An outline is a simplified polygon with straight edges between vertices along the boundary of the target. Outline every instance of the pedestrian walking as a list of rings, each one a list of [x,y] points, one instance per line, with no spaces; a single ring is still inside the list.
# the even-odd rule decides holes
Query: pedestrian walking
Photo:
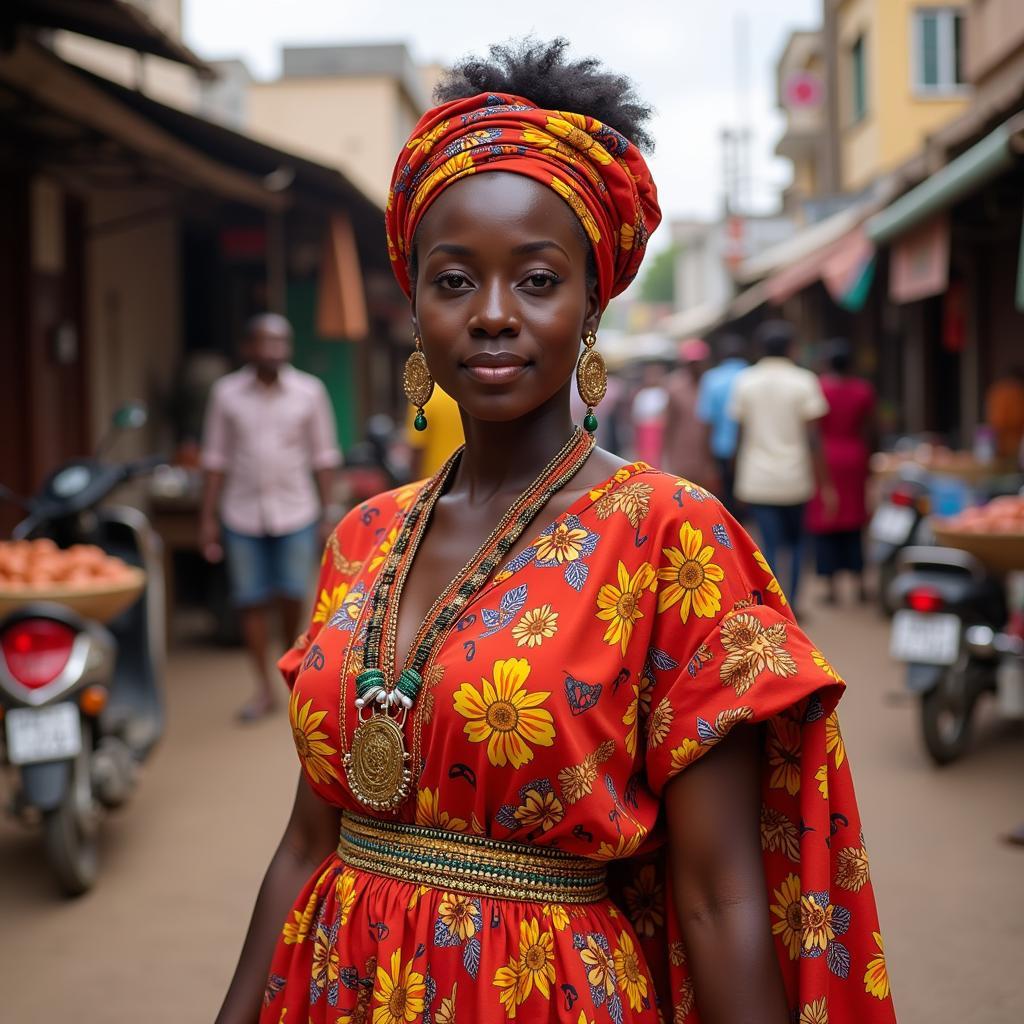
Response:
[[[239,711],[239,719],[248,723],[274,710],[276,700],[269,656],[272,606],[279,602],[284,634],[289,640],[299,633],[304,599],[309,592],[319,550],[327,533],[323,521],[338,518],[330,503],[334,473],[341,460],[330,399],[320,379],[291,367],[292,328],[286,319],[276,314],[263,314],[248,321],[241,349],[245,367],[221,378],[212,389],[205,417],[201,458],[204,482],[200,519],[200,545],[205,558],[216,563],[226,556],[233,600],[239,610],[244,640],[254,666],[255,694]]]
[[[463,409],[467,443],[430,482],[392,491],[347,516],[334,534],[339,557],[325,559],[318,586],[342,594],[343,615],[318,618],[282,661],[302,772],[291,820],[267,873],[219,1024],[254,1021],[489,1022],[511,1020],[644,1024],[687,1017],[696,1003],[707,1019],[785,1024],[797,1018],[876,1024],[894,1019],[856,805],[834,713],[840,679],[800,630],[750,540],[711,496],[643,463],[628,464],[593,445],[605,383],[598,334],[603,308],[633,280],[661,211],[642,151],[649,112],[625,81],[591,60],[567,62],[565,41],[530,41],[458,65],[400,152],[385,217],[397,279],[409,298],[420,345],[405,374],[410,402],[421,409],[435,380]],[[571,423],[569,393],[574,378],[587,406],[583,430]]]
[[[668,401],[661,465],[665,470],[717,494],[720,489],[719,475],[710,449],[708,425],[698,416],[699,386],[710,355],[710,348],[703,339],[693,338],[682,342],[678,349],[679,365],[670,373],[666,382]]]
[[[668,414],[668,392],[665,386],[666,369],[660,363],[648,363],[643,368],[640,386],[632,401],[632,430],[634,455],[639,460],[658,466],[662,465],[664,439]]]
[[[736,497],[750,506],[761,536],[765,556],[772,569],[778,572],[783,551],[790,553],[789,598],[796,606],[806,537],[805,516],[808,502],[819,486],[826,509],[833,510],[836,497],[821,452],[817,422],[829,409],[816,375],[799,366],[790,357],[794,341],[793,325],[778,319],[759,324],[753,341],[762,358],[735,379],[728,412],[739,424],[736,488]]]
[[[862,533],[867,520],[866,495],[876,399],[874,390],[870,383],[852,374],[852,348],[846,339],[835,339],[826,345],[827,368],[819,380],[829,409],[818,424],[824,461],[834,488],[835,502],[829,510],[819,488],[808,508],[808,527],[815,540],[817,572],[827,583],[826,603],[838,604],[837,575],[846,572],[854,576],[861,602],[868,600],[864,579]]]
[[[729,511],[738,518],[740,511],[735,496],[735,464],[738,435],[738,424],[729,413],[732,390],[739,373],[748,367],[747,342],[741,335],[727,334],[720,337],[715,344],[719,360],[716,366],[704,373],[700,380],[698,392],[697,416],[710,427],[710,447],[717,464],[720,482],[719,496]]]

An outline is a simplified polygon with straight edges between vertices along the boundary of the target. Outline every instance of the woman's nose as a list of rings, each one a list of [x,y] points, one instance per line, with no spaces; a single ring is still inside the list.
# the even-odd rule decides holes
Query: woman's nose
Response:
[[[468,326],[471,333],[475,335],[494,337],[504,334],[513,336],[519,332],[521,324],[512,286],[496,280],[489,282],[479,289],[474,299],[474,306]]]

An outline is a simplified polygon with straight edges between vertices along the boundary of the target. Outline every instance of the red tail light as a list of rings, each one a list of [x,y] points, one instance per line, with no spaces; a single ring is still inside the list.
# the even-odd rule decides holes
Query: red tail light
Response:
[[[944,604],[943,596],[936,590],[928,587],[920,587],[909,591],[906,597],[906,602],[909,608],[915,611],[923,613],[932,613],[940,611]]]
[[[890,503],[902,507],[915,507],[916,503],[916,498],[914,494],[905,491],[895,490],[889,496]]]
[[[42,687],[53,681],[61,672],[68,662],[76,634],[74,630],[60,622],[48,619],[25,619],[15,624],[4,633],[0,643],[10,674],[25,687],[35,689]]]

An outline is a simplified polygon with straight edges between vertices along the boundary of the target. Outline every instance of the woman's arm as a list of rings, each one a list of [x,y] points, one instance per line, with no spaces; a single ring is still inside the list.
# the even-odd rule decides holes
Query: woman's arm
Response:
[[[280,843],[270,863],[259,892],[237,967],[215,1024],[254,1024],[258,1019],[272,956],[281,928],[298,894],[314,871],[337,845],[340,825],[339,812],[319,798],[301,775],[292,811]]]
[[[759,728],[739,726],[713,751],[678,775],[665,790],[665,802],[670,843],[670,862],[676,909],[687,953],[700,1018],[703,1024],[789,1024],[787,1000],[771,933],[760,839],[760,762],[762,738]]]

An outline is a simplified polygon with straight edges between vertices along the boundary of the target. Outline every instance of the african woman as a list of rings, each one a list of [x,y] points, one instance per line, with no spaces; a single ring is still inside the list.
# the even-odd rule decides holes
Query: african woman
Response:
[[[460,404],[467,443],[431,480],[379,496],[346,516],[327,543],[310,627],[282,660],[301,771],[292,816],[265,878],[219,1024],[538,1022],[640,1024],[880,1024],[894,1019],[859,817],[835,709],[844,683],[798,627],[768,563],[709,492],[641,463],[627,464],[592,445],[605,380],[596,340],[603,308],[633,278],[661,212],[644,158],[646,109],[626,82],[589,61],[570,62],[558,41],[492,50],[492,62],[468,60],[449,77],[397,160],[386,218],[394,272],[410,299],[416,347],[405,374],[407,396],[422,411],[434,381]],[[589,410],[582,429],[571,422],[569,396],[574,379]]]

